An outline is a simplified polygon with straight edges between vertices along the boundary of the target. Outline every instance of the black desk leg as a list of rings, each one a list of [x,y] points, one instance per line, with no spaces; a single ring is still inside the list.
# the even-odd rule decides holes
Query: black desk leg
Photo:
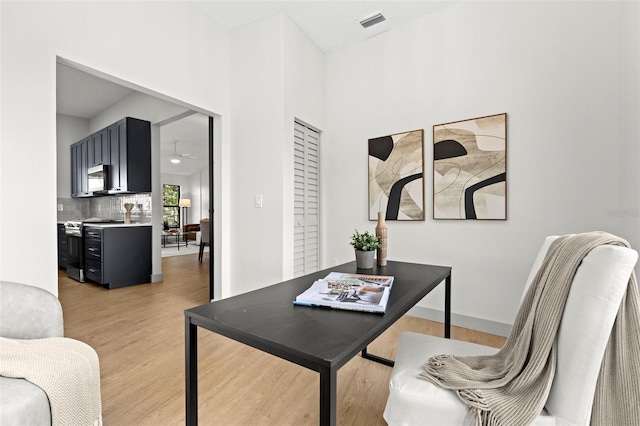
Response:
[[[362,358],[370,360],[385,365],[392,367],[394,366],[395,362],[392,360],[372,354],[368,353],[367,347],[365,347],[361,352],[361,354]]]
[[[197,326],[192,324],[189,317],[185,315],[185,373],[186,407],[186,426],[196,426],[198,423],[198,395],[197,372]]]
[[[446,277],[445,288],[445,307],[444,338],[450,338],[451,326],[451,273]]]
[[[336,408],[337,390],[337,369],[322,367],[321,366],[319,371],[320,375],[320,426],[336,426],[337,422],[337,412]]]

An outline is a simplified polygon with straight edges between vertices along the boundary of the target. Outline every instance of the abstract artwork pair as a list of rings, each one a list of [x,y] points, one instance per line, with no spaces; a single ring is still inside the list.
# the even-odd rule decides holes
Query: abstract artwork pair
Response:
[[[433,127],[433,219],[455,219],[506,220],[507,205],[506,200],[506,113],[435,125]],[[424,161],[423,152],[424,134],[422,129],[369,139],[369,220],[377,220],[377,212],[385,212],[386,220],[400,220],[417,221],[424,220]]]

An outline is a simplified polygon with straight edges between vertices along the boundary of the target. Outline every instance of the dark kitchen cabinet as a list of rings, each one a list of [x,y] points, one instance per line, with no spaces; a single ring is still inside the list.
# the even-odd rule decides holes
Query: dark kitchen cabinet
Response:
[[[70,164],[71,170],[71,193],[72,197],[85,197],[93,195],[88,192],[88,184],[87,171],[89,167],[89,154],[91,141],[91,137],[88,137],[71,145],[71,160]]]
[[[94,282],[108,289],[112,289],[150,282],[152,269],[151,253],[152,249],[152,240],[151,226],[135,226],[131,227],[113,226],[106,227],[84,227],[85,260],[85,273],[86,279]]]
[[[81,175],[78,164],[78,149],[79,143],[71,144],[70,153],[70,164],[71,186],[71,193],[72,197],[77,197],[79,192],[80,185],[78,180]]]
[[[65,230],[65,224],[57,224],[58,246],[58,269],[66,269],[67,267],[68,256],[67,255],[68,252],[67,247],[67,238]]]
[[[88,190],[88,183],[87,172],[90,167],[103,164],[107,165],[108,183],[107,188],[109,194],[151,192],[151,127],[149,121],[127,117],[77,142],[71,146],[71,197],[83,197],[94,196]]]
[[[89,146],[89,167],[103,164],[108,165],[110,164],[110,153],[108,135],[108,128],[105,128],[91,135],[91,140]]]
[[[109,191],[113,193],[128,193],[151,192],[151,133],[150,122],[133,118],[127,117],[109,126],[107,131],[110,151]]]
[[[110,157],[108,180],[108,188],[119,188],[120,186],[121,175],[126,175],[126,173],[121,173],[120,166],[120,160],[121,156],[119,138],[119,131],[120,127],[117,122],[109,126],[107,132],[108,136]],[[126,152],[124,154],[126,157]]]

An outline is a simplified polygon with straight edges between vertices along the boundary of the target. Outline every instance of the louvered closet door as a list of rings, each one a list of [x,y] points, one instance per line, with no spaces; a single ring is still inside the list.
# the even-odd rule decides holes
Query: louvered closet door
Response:
[[[319,181],[319,132],[296,121],[294,128],[294,275],[299,276],[318,271],[320,262],[319,255],[319,240],[320,236],[319,223],[320,202]]]

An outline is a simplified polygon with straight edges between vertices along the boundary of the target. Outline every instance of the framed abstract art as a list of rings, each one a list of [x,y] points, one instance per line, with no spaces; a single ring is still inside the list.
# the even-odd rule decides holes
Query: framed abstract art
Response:
[[[368,140],[369,220],[377,220],[378,212],[385,212],[385,220],[396,220],[419,221],[424,220],[424,164],[423,155],[424,133],[422,129],[375,138]]]
[[[507,176],[506,172],[507,126],[507,113],[436,125],[433,126],[433,219],[452,219],[507,220]]]

